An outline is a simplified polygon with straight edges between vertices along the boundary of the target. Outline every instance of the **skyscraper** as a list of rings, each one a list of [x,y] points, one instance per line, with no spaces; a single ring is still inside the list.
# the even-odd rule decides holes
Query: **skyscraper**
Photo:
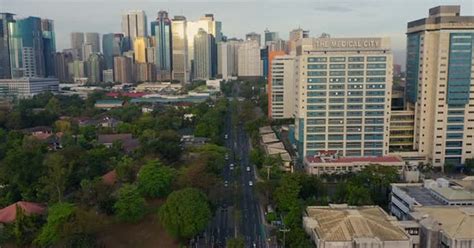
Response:
[[[45,77],[45,63],[44,54],[43,37],[41,27],[41,19],[37,17],[28,17],[26,18],[17,20],[14,22],[9,22],[9,37],[11,70],[12,78],[29,77]]]
[[[298,40],[297,49],[295,81],[295,137],[297,141],[298,154],[300,159],[329,151],[336,151],[340,156],[351,157],[384,156],[389,154],[389,129],[393,58],[390,48],[390,40],[386,38],[331,38],[317,39],[305,38]]]
[[[133,42],[136,37],[147,37],[147,20],[145,12],[142,10],[132,10],[122,15],[122,31],[125,37],[125,45],[124,47],[127,51],[133,49]]]
[[[253,41],[257,41],[259,48],[261,45],[261,35],[257,33],[253,32],[246,34],[246,36],[245,40],[247,41],[251,40]]]
[[[267,29],[266,29],[264,33],[265,45],[267,46],[269,42],[277,41],[279,38],[279,36],[277,32],[272,32]]]
[[[285,51],[283,50],[279,50],[281,51],[269,51],[268,58],[269,70],[268,68],[267,86],[268,112],[268,116],[269,118],[273,118],[273,98],[272,94],[273,90],[273,69],[277,70],[277,65],[282,65],[284,66],[279,68],[284,70],[284,72],[294,74],[295,72],[296,71],[290,72],[288,71],[290,63],[288,60],[287,63],[275,64],[275,66],[273,66],[273,61],[277,56],[281,56],[285,55]],[[283,78],[285,81],[282,83],[288,82],[289,78]],[[293,58],[293,69],[295,69],[294,66],[295,62],[295,58]],[[277,72],[282,72],[281,70]],[[280,99],[276,99],[277,101]]]
[[[237,76],[238,72],[238,50],[243,41],[235,39],[230,39],[225,42],[220,42],[218,45],[218,74],[222,76],[223,80],[233,76]]]
[[[172,22],[171,30],[172,32],[172,79],[178,81],[183,84],[189,82],[188,57],[188,49],[187,32],[187,22],[185,16],[175,16]]]
[[[474,156],[474,94],[473,65],[474,29],[474,16],[460,16],[460,6],[440,6],[429,9],[429,17],[407,23],[407,71],[406,88],[408,107],[415,110],[415,134],[414,149],[426,156],[434,167],[442,167],[447,164],[454,165],[464,164],[465,160]]]
[[[9,37],[9,23],[14,21],[14,17],[13,19],[14,14],[8,13],[0,13],[0,79],[7,79],[11,78],[10,55],[9,57],[10,52]]]
[[[122,83],[123,84],[128,83],[132,83],[133,78],[132,59],[129,58],[124,56],[117,56],[115,57],[114,58],[114,82]]]
[[[166,11],[159,11],[158,16],[155,22],[152,22],[152,26],[154,29],[154,35],[156,43],[156,60],[155,64],[158,71],[157,75],[160,80],[171,80],[172,62],[172,55],[171,22]]]
[[[84,43],[81,50],[82,50],[82,61],[86,61],[90,58],[89,57],[93,52],[93,45],[89,43]]]
[[[53,20],[46,19],[42,19],[41,21],[41,25],[43,44],[43,51],[45,62],[45,76],[48,77],[53,76],[55,75],[54,70],[54,61],[53,57],[56,50],[54,24]]]
[[[216,21],[213,14],[207,14],[196,21],[188,21],[187,24],[188,53],[188,66],[194,70],[194,65],[191,64],[194,59],[194,38],[198,33],[201,28],[210,35],[211,41],[211,74],[213,78],[217,73],[217,43],[222,40],[222,31],[221,33],[222,26],[222,22]],[[192,73],[193,77],[195,74],[193,71]]]
[[[102,54],[98,53],[92,53],[89,57],[87,65],[88,67],[87,71],[88,73],[88,82],[91,83],[97,83],[102,82],[102,75],[104,67],[104,58]]]
[[[73,58],[75,59],[82,59],[82,48],[85,41],[84,38],[84,33],[80,32],[72,32],[71,35],[71,48],[77,50],[77,53],[78,57]]]
[[[194,78],[196,79],[205,80],[210,79],[212,74],[211,55],[212,43],[212,39],[211,35],[207,33],[204,29],[200,29],[194,37],[194,64],[193,62],[194,68]]]
[[[136,37],[133,43],[133,52],[134,50],[135,63],[146,63],[147,61],[146,49],[149,45],[149,41],[147,37]]]
[[[262,66],[260,52],[260,47],[257,40],[250,40],[252,39],[244,41],[239,47],[238,52],[238,76],[249,77],[256,77],[262,75]]]
[[[98,33],[85,33],[85,43],[90,44],[91,44],[92,48],[92,52],[95,53],[100,53],[100,37]]]
[[[295,56],[289,55],[280,55],[273,58],[270,66],[271,82],[271,87],[269,87],[269,112],[269,116],[273,119],[284,119],[293,118],[295,113]]]
[[[289,32],[288,48],[288,53],[291,54],[296,54],[296,44],[298,40],[305,38],[309,38],[309,31],[301,29],[302,28],[298,28],[293,30]]]
[[[104,34],[102,40],[102,48],[104,56],[105,64],[106,69],[113,69],[113,59],[115,56],[119,56],[122,54],[123,48],[123,34],[115,33],[110,33],[108,34]]]
[[[58,78],[59,82],[62,83],[67,82],[71,82],[72,80],[69,76],[68,68],[68,64],[73,62],[73,55],[69,53],[59,52],[58,52],[53,55],[55,77]]]

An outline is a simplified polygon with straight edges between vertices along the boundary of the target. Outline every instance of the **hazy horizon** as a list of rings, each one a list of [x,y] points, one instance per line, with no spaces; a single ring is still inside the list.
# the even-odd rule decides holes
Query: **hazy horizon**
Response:
[[[405,65],[405,35],[407,22],[427,17],[429,8],[444,4],[461,5],[461,15],[474,15],[474,4],[470,1],[441,1],[419,0],[414,3],[408,0],[392,1],[387,0],[335,1],[294,1],[290,3],[276,0],[257,1],[253,0],[243,1],[148,1],[103,0],[99,3],[89,0],[0,0],[3,11],[14,13],[19,17],[36,16],[54,20],[55,26],[57,49],[61,50],[70,47],[70,32],[97,32],[101,34],[113,32],[120,32],[121,14],[128,10],[136,9],[145,10],[149,22],[155,19],[158,10],[167,10],[171,17],[177,15],[183,15],[189,20],[195,20],[207,13],[213,13],[218,21],[222,21],[222,32],[228,37],[243,38],[246,33],[252,32],[263,33],[266,28],[278,32],[281,38],[287,39],[289,31],[298,27],[309,30],[312,37],[316,37],[325,32],[334,37],[376,37],[385,36],[391,38],[392,47],[396,63]]]

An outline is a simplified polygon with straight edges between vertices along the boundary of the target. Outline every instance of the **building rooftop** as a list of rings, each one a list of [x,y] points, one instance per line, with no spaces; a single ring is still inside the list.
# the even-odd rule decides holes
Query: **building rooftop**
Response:
[[[384,163],[389,163],[393,162],[394,163],[403,162],[403,161],[400,157],[396,156],[392,156],[372,157],[349,157],[329,158],[325,158],[318,156],[307,156],[306,159],[309,163],[365,163],[369,164]]]
[[[350,241],[363,238],[376,239],[383,241],[388,240],[409,240],[408,236],[399,226],[395,224],[395,220],[386,213],[378,206],[366,206],[354,207],[343,204],[341,205],[330,205],[329,207],[323,206],[307,207],[306,212],[307,216],[314,221],[310,225],[321,240],[328,241]]]
[[[474,201],[474,193],[463,188],[459,186],[451,186],[449,187],[435,187],[431,188],[433,191],[440,195],[444,198],[451,201],[459,201],[461,200]]]
[[[262,141],[264,144],[275,143],[273,142],[278,142],[279,140],[276,135],[276,134],[272,132],[272,133],[263,134],[261,135]]]
[[[428,206],[445,205],[443,202],[432,196],[430,190],[421,186],[421,184],[414,184],[412,185],[406,184],[402,185],[397,185],[398,188],[402,190],[409,196],[412,198],[417,202],[423,206]]]
[[[273,131],[271,127],[269,126],[263,126],[265,127],[261,127],[259,128],[259,132],[261,135],[264,134],[273,133]]]
[[[0,223],[11,223],[15,221],[17,216],[17,208],[21,208],[24,212],[26,215],[37,214],[42,214],[44,213],[46,209],[43,205],[36,203],[32,202],[20,201],[6,207],[2,209],[0,209]]]
[[[474,207],[468,207],[444,206],[440,207],[419,207],[409,214],[416,219],[420,220],[420,224],[435,229],[440,228],[448,236],[454,239],[460,240],[465,239],[474,239]]]

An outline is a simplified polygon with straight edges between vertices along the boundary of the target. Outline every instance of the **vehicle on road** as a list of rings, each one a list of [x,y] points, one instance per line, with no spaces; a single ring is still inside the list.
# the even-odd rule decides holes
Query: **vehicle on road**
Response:
[[[227,187],[228,187],[228,181],[227,180],[224,182],[224,186]]]
[[[229,154],[227,152],[225,155],[225,160],[229,160]]]
[[[227,139],[228,139],[228,134],[225,134],[224,138]]]
[[[253,182],[251,181],[249,181],[249,186],[253,186]]]
[[[251,170],[249,166],[247,167],[246,168],[247,173],[248,172],[252,171]]]

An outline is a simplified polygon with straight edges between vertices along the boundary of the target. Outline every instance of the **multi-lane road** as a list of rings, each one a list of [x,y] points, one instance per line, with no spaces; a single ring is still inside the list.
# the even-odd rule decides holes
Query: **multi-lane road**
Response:
[[[249,162],[250,146],[249,139],[242,125],[238,120],[233,122],[232,117],[232,109],[229,107],[225,122],[225,145],[229,151],[225,166],[222,172],[223,189],[223,193],[214,216],[209,226],[196,244],[195,247],[226,247],[227,240],[238,237],[244,239],[245,247],[255,247],[262,248],[267,247],[266,240],[266,231],[263,221],[263,211],[258,201],[255,190],[256,180],[255,166]],[[237,123],[236,127],[232,123]]]

